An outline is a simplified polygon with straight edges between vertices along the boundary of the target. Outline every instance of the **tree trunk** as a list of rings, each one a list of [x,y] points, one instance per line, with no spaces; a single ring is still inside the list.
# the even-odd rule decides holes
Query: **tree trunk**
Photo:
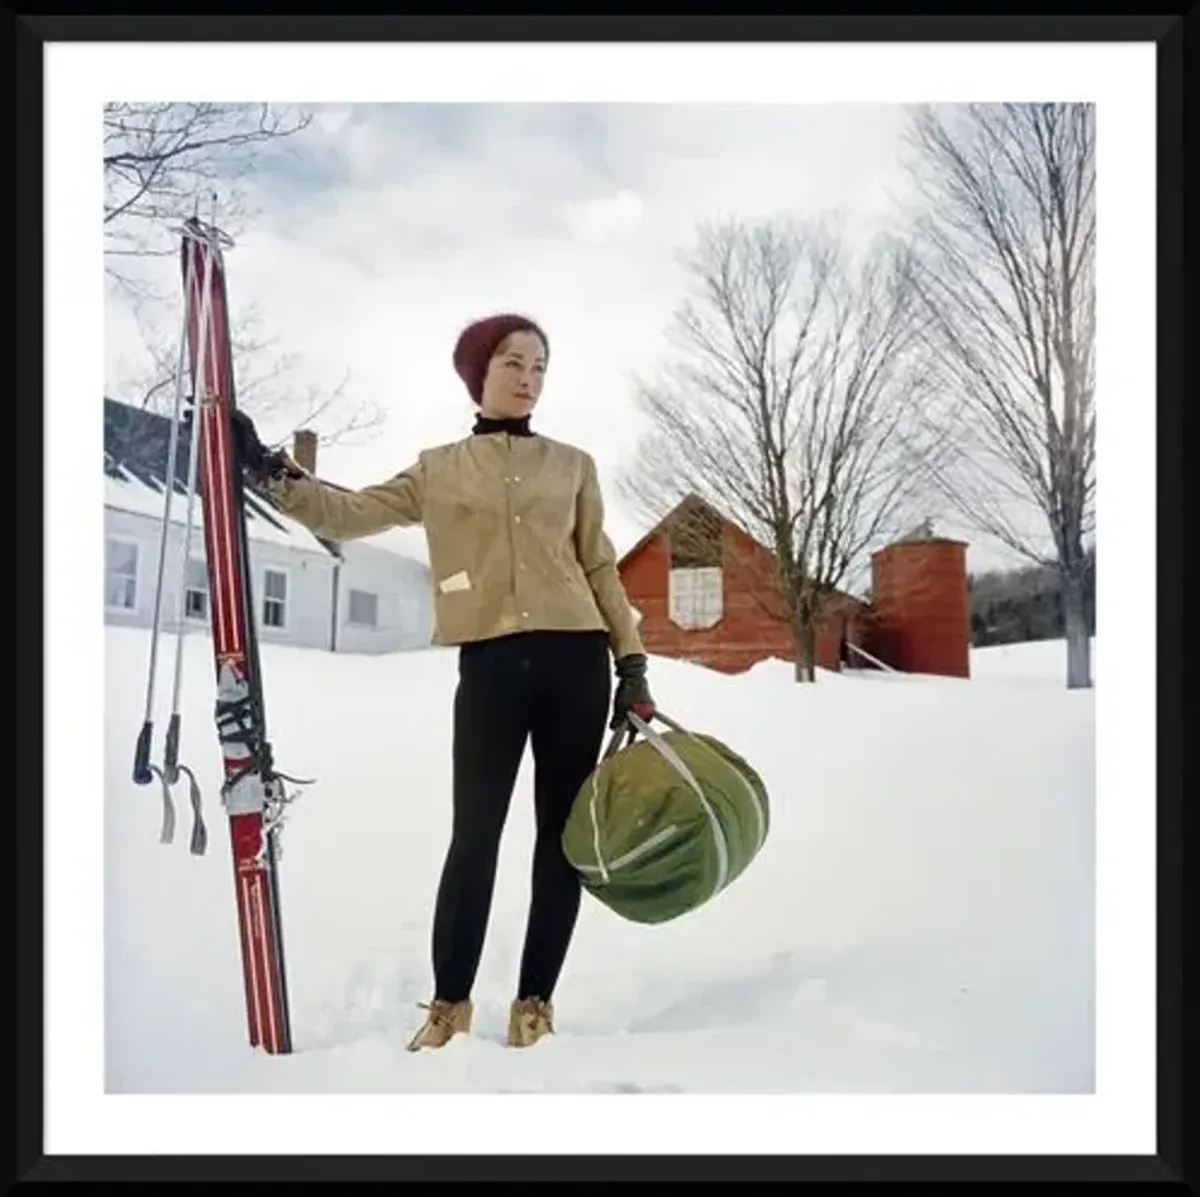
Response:
[[[1067,645],[1067,688],[1072,689],[1084,689],[1092,687],[1090,643],[1087,622],[1082,559],[1076,568],[1068,568],[1063,577],[1063,606],[1065,630]]]
[[[816,638],[814,622],[811,617],[802,613],[797,615],[795,623],[794,634],[796,652],[795,661],[795,680],[799,683],[812,683],[816,681],[815,666],[815,658]]]

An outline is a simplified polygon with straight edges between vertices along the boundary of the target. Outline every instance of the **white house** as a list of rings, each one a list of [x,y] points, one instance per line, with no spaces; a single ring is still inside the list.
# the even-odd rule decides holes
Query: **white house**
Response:
[[[245,493],[253,597],[259,640],[339,652],[380,653],[427,647],[431,643],[433,626],[431,581],[421,528],[397,530],[365,540],[335,544],[317,537],[248,489]],[[158,577],[170,429],[168,418],[105,398],[105,617],[106,623],[152,627]],[[186,576],[183,569],[189,427],[179,428],[175,493],[172,499],[162,584],[160,627],[175,631],[181,579],[184,618],[199,627],[208,625],[209,603],[202,511],[199,493],[194,500]],[[312,439],[304,440],[303,449],[312,458]],[[315,470],[315,459],[304,463]]]

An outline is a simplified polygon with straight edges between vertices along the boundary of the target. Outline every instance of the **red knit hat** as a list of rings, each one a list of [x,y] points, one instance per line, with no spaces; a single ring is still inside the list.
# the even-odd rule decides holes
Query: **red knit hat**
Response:
[[[472,323],[460,334],[453,353],[453,362],[456,371],[462,379],[476,405],[482,402],[482,387],[488,364],[498,345],[513,332],[524,331],[535,333],[549,352],[548,338],[540,326],[530,318],[516,314],[506,313],[489,317]]]

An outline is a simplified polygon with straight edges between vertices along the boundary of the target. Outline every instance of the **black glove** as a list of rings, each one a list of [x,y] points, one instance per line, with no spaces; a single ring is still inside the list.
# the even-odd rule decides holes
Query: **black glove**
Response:
[[[282,452],[269,450],[264,446],[249,415],[240,409],[234,409],[230,414],[230,418],[234,449],[239,465],[253,481],[260,482],[269,477],[302,477],[302,473],[290,463]]]
[[[629,654],[616,660],[615,667],[618,683],[615,694],[610,728],[614,730],[626,723],[630,710],[645,722],[652,719],[657,709],[649,689],[646,677],[647,659],[644,654]]]

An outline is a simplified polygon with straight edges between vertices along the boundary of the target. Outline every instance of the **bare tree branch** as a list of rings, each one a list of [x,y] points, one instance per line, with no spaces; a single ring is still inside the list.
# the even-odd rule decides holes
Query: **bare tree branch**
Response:
[[[638,382],[637,398],[652,427],[618,482],[626,498],[656,521],[690,494],[724,513],[773,555],[776,573],[761,589],[762,606],[788,622],[795,636],[798,680],[814,681],[815,631],[827,602],[864,564],[881,535],[907,517],[921,490],[921,473],[912,468],[912,455],[936,453],[940,436],[913,418],[930,384],[921,368],[909,264],[895,245],[879,244],[854,271],[838,236],[778,219],[751,226],[737,220],[703,228],[686,264],[695,294],[680,306],[672,331],[673,358],[655,383]],[[686,543],[688,520],[671,530],[677,545]]]
[[[949,401],[941,419],[954,426],[955,455],[929,474],[967,522],[1037,565],[1053,564],[1063,578],[1068,642],[1068,686],[1090,686],[1090,658],[1083,612],[1086,543],[1094,531],[1095,444],[1094,381],[1095,274],[1094,109],[1090,104],[965,105],[947,114],[926,106],[916,111],[908,140],[915,153],[910,169],[928,206],[914,222],[914,287],[926,316],[923,327]]]
[[[384,413],[370,401],[353,399],[348,393],[349,373],[337,385],[327,389],[296,385],[293,374],[301,362],[300,355],[278,349],[279,338],[260,334],[261,315],[253,305],[230,317],[231,348],[235,362],[238,405],[266,425],[284,426],[288,438],[299,427],[318,431],[321,445],[361,443],[383,424]],[[169,414],[173,407],[179,367],[179,328],[159,328],[151,310],[137,310],[145,352],[145,364],[124,379],[124,388],[143,408]]]
[[[148,102],[144,103],[110,102],[104,108],[104,215],[106,267],[111,284],[141,293],[148,284],[117,265],[121,258],[143,259],[177,253],[171,232],[172,226],[193,212],[194,205],[219,186],[223,227],[234,236],[250,211],[245,190],[239,185],[251,173],[263,148],[291,137],[309,127],[311,116],[305,113],[294,115],[267,104],[235,104]]]
[[[111,103],[104,106],[104,213],[106,273],[114,294],[130,304],[142,334],[145,361],[124,383],[143,406],[170,411],[178,369],[178,328],[164,332],[159,324],[177,322],[177,292],[163,293],[153,280],[166,274],[145,265],[180,253],[175,228],[211,190],[220,190],[220,227],[234,237],[255,211],[246,185],[267,147],[278,153],[311,124],[311,115],[263,104],[169,103]],[[300,427],[314,428],[325,445],[364,439],[382,424],[384,415],[377,405],[349,397],[348,377],[326,391],[293,383],[300,356],[278,349],[279,337],[268,338],[256,331],[262,316],[253,308],[231,318],[231,338],[240,405],[267,422],[286,422],[289,433]]]

